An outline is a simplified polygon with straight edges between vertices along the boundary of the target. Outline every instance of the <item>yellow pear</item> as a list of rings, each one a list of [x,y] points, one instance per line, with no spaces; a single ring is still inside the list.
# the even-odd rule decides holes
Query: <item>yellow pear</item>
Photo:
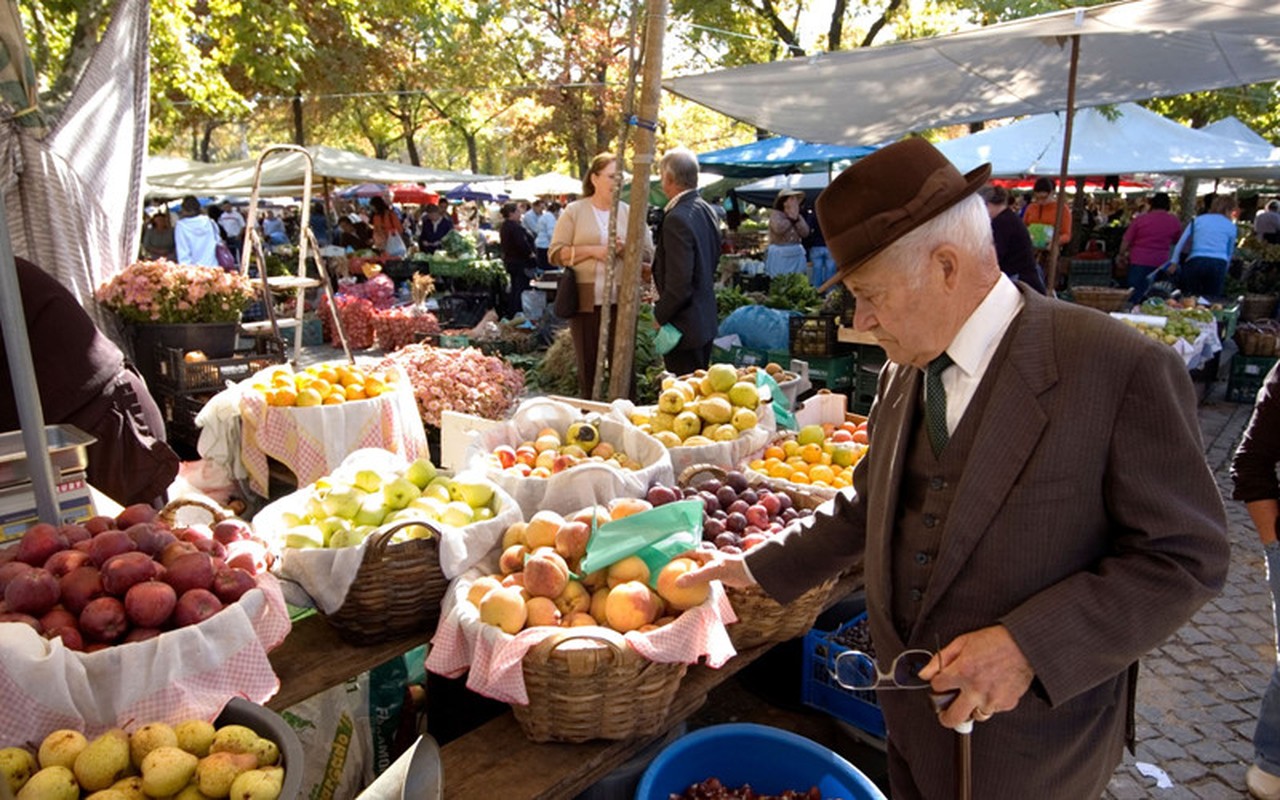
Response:
[[[75,759],[88,744],[86,737],[79,731],[68,729],[62,729],[49,734],[41,743],[38,753],[39,764],[43,768],[53,766],[64,766],[70,769],[74,766]]]
[[[263,770],[249,770],[238,776],[232,784],[230,795],[235,800],[276,800],[280,795],[282,788],[282,778],[278,779],[273,775]]]
[[[130,749],[131,761],[134,767],[140,769],[143,761],[147,754],[159,747],[171,747],[176,748],[180,745],[177,736],[173,728],[163,723],[151,723],[141,727],[130,736]]]
[[[154,749],[145,756],[141,765],[143,792],[152,797],[163,797],[174,794],[188,785],[195,774],[198,761],[197,757],[175,746],[162,746]]]
[[[108,788],[121,778],[126,776],[131,768],[129,740],[128,735],[121,729],[111,729],[95,739],[77,756],[73,770],[81,788],[90,793]]]
[[[35,772],[16,794],[16,800],[77,800],[80,795],[80,788],[77,784],[75,776],[70,769],[60,766],[54,766]]]
[[[178,747],[200,758],[208,755],[216,733],[215,727],[209,722],[202,720],[188,720],[175,726],[174,731],[178,741]]]
[[[243,772],[256,768],[257,758],[251,754],[243,754],[227,752],[217,752],[199,760],[196,770],[196,779],[199,790],[209,798],[223,798],[228,796],[234,779]]]

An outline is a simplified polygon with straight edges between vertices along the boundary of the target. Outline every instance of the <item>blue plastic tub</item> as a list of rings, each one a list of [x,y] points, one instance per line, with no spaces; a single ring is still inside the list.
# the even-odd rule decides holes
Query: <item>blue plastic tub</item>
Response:
[[[842,798],[846,800],[885,800],[885,795],[855,767],[836,753],[806,738],[780,729],[750,723],[737,723],[706,727],[683,737],[665,749],[646,770],[636,793],[636,800],[668,800],[671,795],[680,795],[690,786],[712,777],[718,778],[725,786],[735,788],[749,783],[757,793],[778,794],[786,790],[803,791],[816,786],[825,798]]]

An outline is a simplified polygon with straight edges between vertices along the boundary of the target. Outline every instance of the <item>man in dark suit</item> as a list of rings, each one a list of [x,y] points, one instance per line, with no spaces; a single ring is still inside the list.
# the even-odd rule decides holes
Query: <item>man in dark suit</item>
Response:
[[[662,190],[669,200],[659,228],[652,272],[659,297],[653,309],[658,326],[670,325],[679,331],[679,342],[663,356],[667,370],[680,376],[709,366],[712,343],[718,324],[714,284],[721,246],[718,218],[714,210],[697,192],[698,163],[694,153],[681,148],[668,151],[660,161],[659,168]]]
[[[879,695],[887,726],[890,781],[894,800],[954,797],[953,728],[971,719],[974,798],[1099,798],[1119,762],[1132,720],[1137,659],[1167,638],[1224,585],[1229,553],[1221,497],[1203,457],[1192,386],[1182,361],[1170,350],[1100,313],[1047,298],[1001,274],[996,260],[987,210],[976,193],[990,173],[987,164],[963,176],[924,139],[909,139],[882,149],[845,170],[820,197],[816,209],[841,280],[856,298],[855,327],[874,336],[888,354],[869,419],[870,450],[855,470],[852,486],[799,527],[737,556],[702,555],[705,565],[681,583],[716,577],[736,586],[755,582],[782,604],[863,560],[870,631],[882,670],[907,648],[937,651],[919,675],[951,703],[938,713],[926,691],[883,691]]]
[[[988,185],[980,191],[991,217],[994,245],[998,264],[1001,270],[1015,280],[1022,281],[1041,294],[1047,294],[1040,268],[1036,261],[1034,248],[1027,228],[1009,206],[1009,194],[1003,187]]]

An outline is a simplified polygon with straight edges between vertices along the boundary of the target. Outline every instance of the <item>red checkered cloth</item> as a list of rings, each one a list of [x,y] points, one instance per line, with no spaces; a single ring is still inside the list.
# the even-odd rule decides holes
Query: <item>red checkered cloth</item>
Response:
[[[565,632],[563,628],[544,626],[527,629],[513,636],[480,621],[478,610],[465,598],[472,582],[489,571],[472,570],[452,583],[445,599],[445,610],[432,641],[426,664],[428,670],[447,677],[456,677],[469,669],[467,688],[480,694],[503,702],[525,705],[529,702],[522,671],[522,659],[528,651],[549,636]],[[712,594],[702,605],[684,612],[673,622],[648,633],[630,632],[624,635],[627,644],[646,659],[661,663],[695,663],[704,656],[709,667],[718,668],[736,653],[724,627],[738,620],[720,583],[712,582]],[[586,625],[572,630],[576,633],[616,638],[619,634],[609,629]]]
[[[79,729],[91,738],[114,726],[132,730],[150,722],[177,723],[195,717],[212,721],[233,696],[262,704],[280,689],[266,653],[281,643],[291,628],[279,582],[269,574],[258,575],[258,587],[201,624],[170,631],[147,641],[118,645],[90,654],[67,650],[60,639],[46,641],[25,624],[0,622],[0,742],[37,744],[51,731],[63,728]]]
[[[293,471],[300,486],[309,484],[330,473],[353,451],[364,448],[381,448],[401,455],[409,462],[430,457],[422,421],[408,379],[402,373],[396,389],[374,398],[333,405],[306,407],[270,407],[260,392],[249,391],[242,394],[240,408],[242,426],[241,457],[249,477],[251,490],[268,497],[269,476],[267,462],[268,457],[278,460]]]

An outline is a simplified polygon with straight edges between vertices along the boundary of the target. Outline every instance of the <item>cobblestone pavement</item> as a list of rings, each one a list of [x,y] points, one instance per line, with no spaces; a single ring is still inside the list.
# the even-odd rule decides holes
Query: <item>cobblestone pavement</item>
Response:
[[[1230,571],[1222,595],[1206,604],[1174,637],[1142,660],[1137,703],[1137,757],[1126,755],[1103,797],[1118,800],[1162,798],[1245,798],[1244,774],[1253,757],[1252,738],[1258,706],[1275,661],[1273,626],[1262,551],[1243,504],[1231,500],[1230,460],[1251,412],[1250,405],[1221,402],[1221,384],[1212,401],[1201,406],[1199,415],[1208,458],[1226,503],[1232,552]],[[1137,764],[1151,765],[1165,771],[1173,787],[1158,789],[1156,779],[1141,774]]]

